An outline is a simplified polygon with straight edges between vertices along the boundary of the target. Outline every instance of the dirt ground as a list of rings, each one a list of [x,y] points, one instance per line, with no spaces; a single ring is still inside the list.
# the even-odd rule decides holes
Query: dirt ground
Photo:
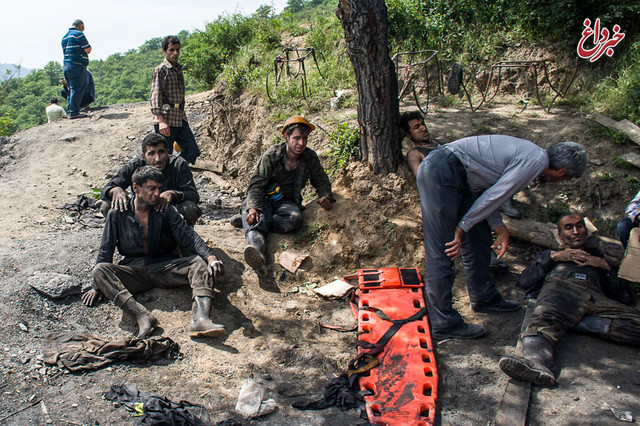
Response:
[[[54,424],[121,424],[133,422],[128,412],[101,397],[113,384],[128,382],[176,401],[185,400],[206,406],[214,423],[231,420],[241,424],[311,425],[358,424],[357,414],[332,408],[321,411],[299,411],[291,407],[292,401],[321,394],[329,376],[341,373],[355,353],[355,333],[339,333],[318,328],[319,321],[348,326],[355,324],[347,302],[323,300],[307,291],[310,286],[323,284],[362,268],[391,266],[424,267],[418,194],[406,167],[387,177],[373,177],[365,166],[353,162],[334,183],[337,202],[329,213],[317,208],[311,193],[305,214],[306,228],[295,236],[272,235],[269,239],[269,277],[260,280],[243,262],[244,235],[228,223],[228,218],[239,210],[241,195],[258,155],[278,137],[277,124],[262,121],[270,107],[255,99],[227,99],[209,92],[187,98],[189,119],[203,151],[202,163],[224,165],[222,173],[194,170],[204,212],[195,230],[214,248],[227,267],[226,277],[218,283],[213,318],[228,327],[228,337],[213,340],[191,339],[186,334],[190,313],[189,289],[151,291],[137,298],[160,320],[156,333],[171,337],[181,346],[182,359],[144,364],[123,363],[85,374],[73,374],[42,364],[42,338],[51,331],[86,331],[106,339],[128,337],[136,329],[131,319],[109,302],[88,309],[76,295],[53,301],[34,291],[26,282],[38,272],[64,273],[88,284],[102,229],[87,227],[60,206],[103,184],[126,160],[139,153],[139,142],[152,128],[147,104],[118,105],[92,111],[89,119],[51,123],[20,132],[0,146],[0,316],[6,318],[0,324],[0,420],[6,424],[46,424],[38,401],[42,399]],[[615,144],[581,114],[566,107],[555,107],[551,115],[532,105],[524,111],[512,100],[472,112],[464,105],[432,108],[427,117],[432,134],[453,140],[473,134],[501,133],[529,139],[544,147],[564,139],[584,143],[591,159],[586,175],[574,182],[527,189],[516,196],[516,204],[531,219],[549,220],[560,206],[569,206],[589,216],[605,235],[612,236],[616,221],[635,192],[627,186],[639,173],[615,167],[613,158],[638,148]],[[640,361],[637,350],[569,333],[557,349],[558,389],[533,389],[529,414],[529,424],[611,424],[617,422],[609,412],[601,410],[602,403],[640,415]],[[508,378],[496,366],[500,356],[513,353],[524,311],[500,315],[473,314],[460,272],[455,289],[455,305],[467,320],[484,324],[490,335],[474,341],[445,341],[437,346],[439,421],[443,424],[467,425],[492,424]],[[242,382],[251,375],[264,387],[266,397],[276,399],[278,411],[258,420],[246,421],[234,409]],[[510,271],[496,278],[503,295],[521,300],[522,294],[515,284],[519,271],[533,260],[540,248],[516,241],[506,258]],[[276,264],[279,252],[293,247],[310,255],[295,276]],[[328,131],[339,121],[356,122],[354,109],[334,113],[327,111],[308,118]],[[320,130],[313,133],[309,144],[322,154],[328,136]]]

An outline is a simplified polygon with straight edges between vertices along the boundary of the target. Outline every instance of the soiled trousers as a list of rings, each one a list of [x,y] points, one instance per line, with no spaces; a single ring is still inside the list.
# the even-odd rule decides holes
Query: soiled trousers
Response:
[[[561,275],[548,275],[544,285],[538,297],[536,306],[527,332],[543,332],[556,344],[567,330],[577,325],[583,317],[588,315],[611,319],[609,340],[616,342],[631,345],[640,345],[640,311],[611,299],[607,298],[599,289],[583,280]]]
[[[187,285],[191,285],[193,297],[199,296],[214,297],[213,282],[207,271],[207,264],[201,257],[195,255],[187,257],[179,258],[145,265],[141,260],[140,264],[118,265],[107,263],[97,263],[92,272],[95,284],[104,296],[120,307],[134,294],[140,293],[155,288],[173,288]]]
[[[259,221],[251,225],[247,223],[246,218],[248,214],[245,201],[242,207],[242,213],[243,227],[245,234],[250,231],[255,230],[259,231],[266,237],[268,233],[272,231],[278,233],[289,233],[296,232],[302,227],[303,221],[303,216],[301,210],[295,202],[287,200],[277,201],[274,202],[266,196],[263,203],[263,209],[259,213]]]
[[[445,244],[453,240],[457,224],[477,198],[467,185],[466,173],[453,153],[445,148],[438,148],[430,153],[420,165],[417,177],[417,184],[421,202],[425,256],[425,295],[432,329],[436,331],[454,326],[462,321],[460,314],[453,308],[453,300],[452,289],[455,278],[452,260],[445,254]],[[489,301],[498,294],[490,267],[491,249],[492,240],[490,227],[486,221],[482,221],[465,233],[462,240],[461,252],[467,286],[471,303],[480,303]]]

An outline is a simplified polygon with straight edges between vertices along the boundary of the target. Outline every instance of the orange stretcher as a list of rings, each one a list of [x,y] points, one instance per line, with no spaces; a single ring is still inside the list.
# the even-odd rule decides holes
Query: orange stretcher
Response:
[[[438,377],[423,293],[424,286],[418,268],[383,268],[360,270],[357,275],[348,279],[358,279],[358,355],[350,365],[350,371],[358,371],[360,365],[372,360],[379,365],[359,375],[359,385],[365,396],[366,410],[370,423],[377,425],[432,425],[435,417]]]

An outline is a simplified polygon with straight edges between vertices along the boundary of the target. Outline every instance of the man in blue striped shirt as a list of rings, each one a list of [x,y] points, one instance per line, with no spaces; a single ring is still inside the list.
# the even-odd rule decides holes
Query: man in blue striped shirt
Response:
[[[89,62],[88,55],[92,49],[83,32],[85,27],[82,20],[76,19],[63,38],[61,43],[64,56],[63,67],[64,77],[68,85],[69,90],[68,107],[68,116],[70,119],[83,118],[88,116],[80,113],[80,106],[87,88],[85,76],[87,66]]]

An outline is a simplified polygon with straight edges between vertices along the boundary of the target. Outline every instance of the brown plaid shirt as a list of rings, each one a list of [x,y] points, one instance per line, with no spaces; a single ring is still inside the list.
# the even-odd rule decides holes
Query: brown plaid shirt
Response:
[[[153,73],[150,99],[151,111],[154,115],[154,124],[159,123],[156,116],[163,115],[168,125],[172,127],[182,127],[182,119],[186,120],[186,116],[184,110],[184,101],[185,85],[182,67],[178,64],[174,67],[165,59],[161,64],[156,67]],[[163,111],[163,104],[170,104],[170,111]]]

